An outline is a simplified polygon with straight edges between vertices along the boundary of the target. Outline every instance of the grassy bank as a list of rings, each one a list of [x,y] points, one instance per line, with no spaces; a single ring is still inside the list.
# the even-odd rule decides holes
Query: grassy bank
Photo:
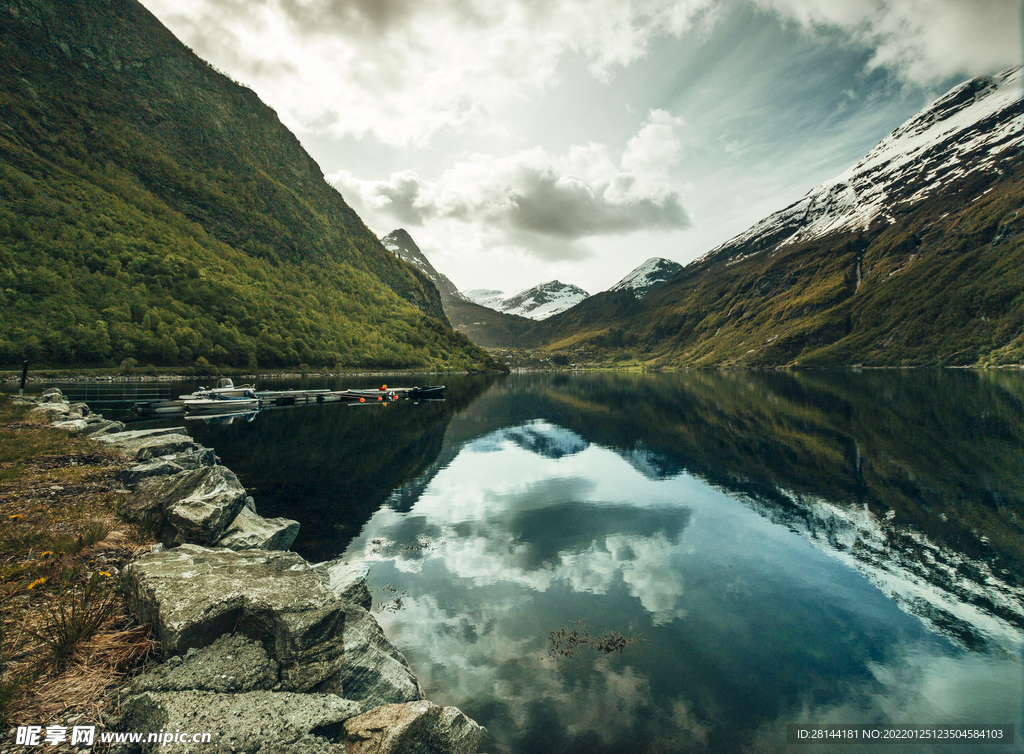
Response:
[[[153,541],[147,533],[121,520],[116,513],[122,493],[116,491],[115,474],[129,464],[123,455],[89,439],[76,437],[50,427],[46,419],[0,394],[0,603],[0,722],[5,732],[15,725],[46,725],[50,722],[96,724],[100,713],[113,703],[126,678],[149,656],[152,647],[147,629],[128,615],[118,587],[120,569],[141,549]]]

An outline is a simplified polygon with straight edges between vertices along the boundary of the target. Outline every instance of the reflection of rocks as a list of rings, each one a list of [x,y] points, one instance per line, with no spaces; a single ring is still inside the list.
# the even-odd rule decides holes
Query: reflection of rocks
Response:
[[[1021,641],[1024,630],[1024,589],[1009,584],[995,575],[988,564],[940,547],[909,527],[898,525],[896,521],[878,518],[865,508],[845,508],[820,500],[809,500],[793,494],[775,501],[747,495],[743,498],[749,505],[774,523],[786,526],[820,549],[848,563],[862,573],[902,609],[919,617],[934,630],[966,649],[983,649],[989,642],[1017,644]]]

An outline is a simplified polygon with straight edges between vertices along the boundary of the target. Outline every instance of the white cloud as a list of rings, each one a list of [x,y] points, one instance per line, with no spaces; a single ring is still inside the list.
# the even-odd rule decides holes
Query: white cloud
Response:
[[[562,0],[554,4],[527,0],[416,0],[358,0],[254,0],[250,3],[203,0],[145,0],[147,6],[202,56],[254,87],[290,127],[338,136],[372,136],[389,145],[425,144],[442,131],[503,131],[494,114],[501,106],[541,95],[557,82],[557,65],[564,55],[582,55],[593,75],[603,79],[646,54],[649,43],[658,34],[681,34],[712,0]]]
[[[434,218],[484,225],[506,236],[505,243],[527,242],[534,247],[539,238],[558,240],[562,249],[578,239],[609,234],[625,234],[641,230],[680,229],[690,224],[679,193],[673,186],[669,172],[681,157],[682,145],[675,131],[683,122],[662,110],[653,110],[637,134],[628,141],[617,164],[606,146],[594,143],[570,148],[565,154],[557,157],[538,147],[503,157],[475,154],[446,170],[436,182],[428,181],[412,171],[395,172],[386,180],[361,180],[346,170],[327,177],[358,209],[388,216],[397,222],[417,225]],[[540,256],[556,257],[558,253],[545,255],[540,244]]]
[[[592,74],[602,81],[648,54],[653,40],[664,35],[681,35],[697,21],[712,18],[728,5],[724,0],[562,0],[553,4],[522,0],[251,0],[145,0],[145,4],[201,55],[256,89],[295,130],[356,137],[372,136],[389,145],[427,144],[440,133],[469,131],[504,132],[498,109],[542,95],[557,83],[559,62],[569,55],[581,55]],[[1018,0],[752,0],[810,29],[820,26],[840,27],[875,51],[871,64],[893,67],[913,82],[933,82],[961,72],[983,72],[1018,60]]]
[[[1020,60],[1020,5],[1018,0],[842,0],[755,0],[759,5],[769,8],[809,29],[820,26],[841,28],[874,52],[869,65],[889,67],[912,83],[928,85],[954,76],[988,73]]]

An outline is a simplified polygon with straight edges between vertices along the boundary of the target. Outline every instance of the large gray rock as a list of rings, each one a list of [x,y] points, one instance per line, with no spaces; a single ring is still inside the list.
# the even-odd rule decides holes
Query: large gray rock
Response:
[[[362,712],[382,705],[422,700],[424,695],[420,685],[404,656],[388,639],[372,614],[360,606],[351,603],[346,606],[346,622],[344,634],[345,663],[339,678],[346,697],[359,703]]]
[[[162,542],[169,547],[186,543],[212,545],[223,536],[228,527],[245,504],[247,495],[234,473],[222,466],[211,466],[177,473],[170,476],[159,476],[143,479],[123,501],[121,513],[129,521],[142,521],[148,516],[158,516],[163,527]]]
[[[83,433],[88,436],[99,436],[122,431],[125,427],[124,423],[117,421],[107,420],[100,416],[95,414],[91,414],[85,418],[87,426]]]
[[[218,460],[213,450],[200,446],[199,448],[158,457],[119,472],[117,476],[118,480],[128,486],[134,486],[144,479],[161,476],[171,476],[186,470],[194,470],[206,466],[215,466]]]
[[[365,566],[353,566],[338,560],[318,564],[313,567],[325,584],[346,605],[345,650],[345,666],[340,677],[346,698],[360,702],[362,712],[381,705],[420,700],[424,698],[423,691],[403,654],[388,639],[371,613],[372,597],[365,580],[366,570]]]
[[[225,532],[223,537],[215,544],[220,547],[224,547],[234,550],[254,549],[275,550],[287,550],[293,543],[299,531],[300,524],[296,521],[284,518],[267,519],[259,515],[247,507],[243,507]]]
[[[345,754],[475,754],[487,731],[454,707],[442,707],[427,701],[416,701],[407,703],[382,706],[345,721]]]
[[[97,439],[115,446],[132,455],[139,461],[145,461],[153,458],[186,452],[200,452],[204,448],[192,440],[184,428],[167,428],[163,429],[135,430],[105,434]]]
[[[262,644],[239,634],[223,635],[210,645],[199,649],[192,648],[183,656],[175,656],[136,679],[128,693],[132,695],[147,691],[158,692],[181,691],[213,691],[221,693],[239,693],[260,690],[272,690],[279,682],[279,664],[268,656]]]
[[[210,732],[212,737],[209,743],[174,743],[165,748],[158,743],[144,743],[135,748],[126,747],[124,751],[145,752],[170,751],[192,754],[224,754],[240,752],[266,754],[344,754],[346,748],[341,743],[331,743],[344,735],[344,721],[356,713],[354,704],[331,694],[306,694],[260,691],[237,694],[222,694],[200,691],[158,692],[147,691],[131,697],[121,705],[122,712],[117,729],[131,732]]]
[[[262,643],[269,657],[281,664],[281,690],[341,692],[339,677],[343,667],[345,607],[326,587],[318,575],[295,553],[284,551],[209,549],[187,544],[180,547],[146,555],[124,568],[129,608],[144,622],[151,624],[165,655],[177,655],[212,644],[221,634],[236,633]]]
[[[372,607],[372,597],[366,582],[366,576],[369,569],[364,565],[352,565],[340,560],[323,562],[312,566],[321,577],[329,589],[344,602],[352,603],[369,611]]]
[[[159,477],[173,476],[186,470],[173,460],[177,456],[164,456],[117,472],[117,479],[127,486],[133,487],[143,480]]]
[[[57,421],[78,419],[82,418],[79,412],[73,409],[65,402],[50,402],[35,406],[31,410],[32,413],[39,413],[43,415],[51,421]]]
[[[71,434],[81,434],[85,432],[88,427],[87,422],[83,419],[71,419],[67,420],[57,421],[51,424],[53,427],[61,429],[70,433]]]

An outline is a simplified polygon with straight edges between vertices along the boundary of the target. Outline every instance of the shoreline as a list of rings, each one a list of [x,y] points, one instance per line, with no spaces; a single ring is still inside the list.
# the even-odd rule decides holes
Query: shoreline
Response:
[[[401,752],[411,745],[424,752],[474,754],[487,732],[455,708],[429,703],[403,654],[389,642],[371,612],[372,601],[362,573],[337,560],[312,565],[289,549],[299,525],[287,519],[264,519],[233,473],[221,465],[213,450],[194,443],[184,428],[132,430],[91,413],[84,403],[71,404],[53,387],[37,397],[21,398],[47,417],[52,426],[122,451],[133,465],[117,473],[125,489],[121,517],[155,531],[161,543],[143,549],[122,569],[121,582],[130,611],[151,627],[163,661],[118,688],[117,715],[100,718],[98,725],[110,720],[109,731],[128,733],[161,730],[196,730],[198,726],[213,734],[213,742],[195,746],[195,751],[327,752],[344,754]],[[152,752],[167,742],[116,745],[111,751]],[[194,751],[187,743],[177,751]]]

